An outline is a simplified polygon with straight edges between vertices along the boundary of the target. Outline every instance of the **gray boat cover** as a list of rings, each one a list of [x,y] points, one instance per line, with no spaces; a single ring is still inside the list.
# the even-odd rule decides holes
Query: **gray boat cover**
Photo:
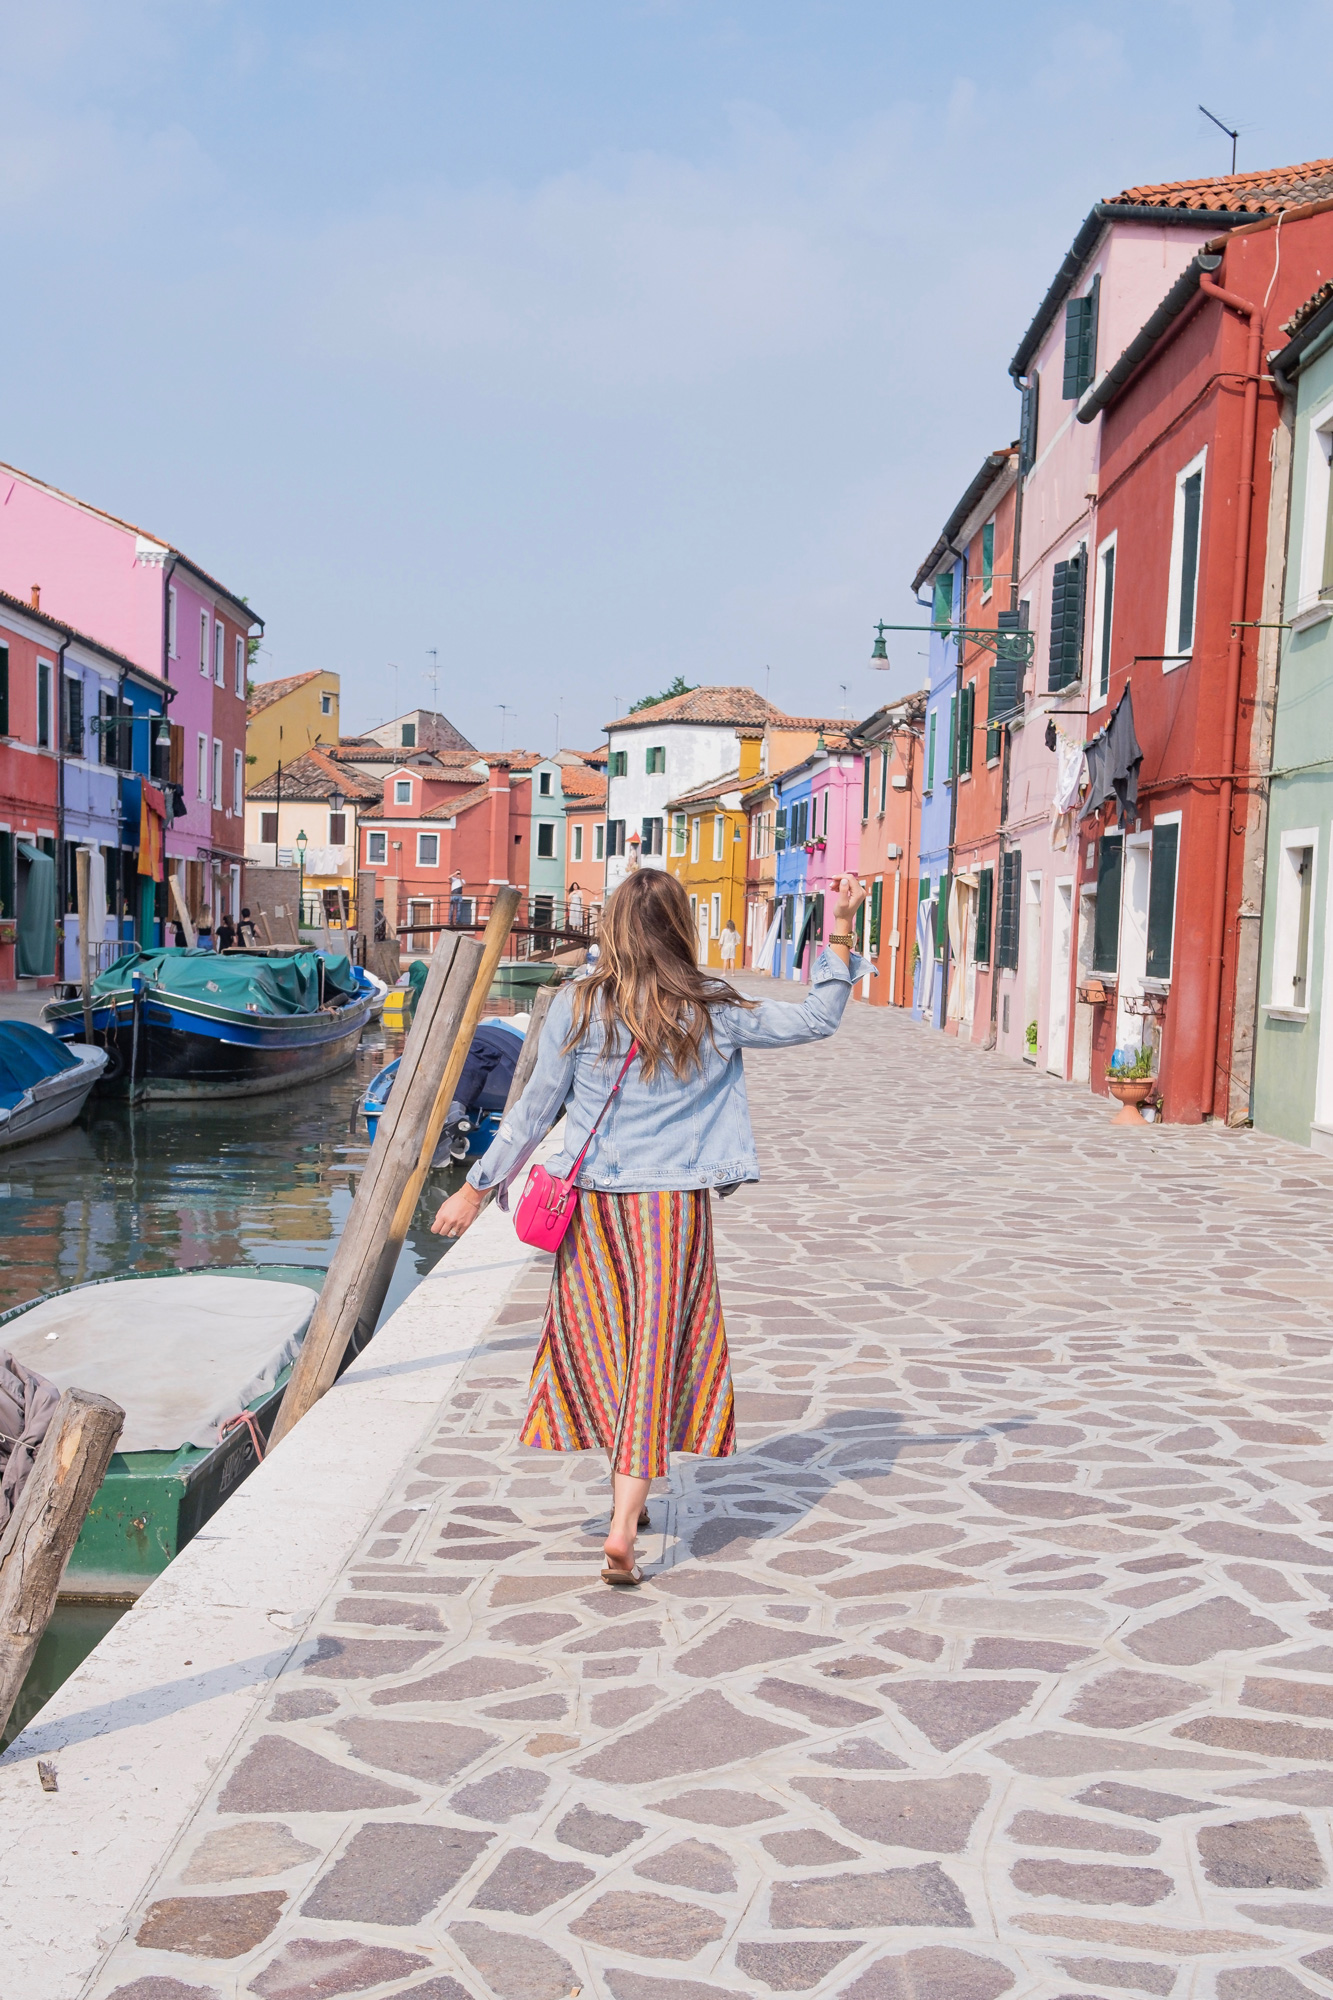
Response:
[[[12,1354],[0,1348],[0,1531],[7,1524],[33,1466],[34,1459],[59,1402],[60,1392],[54,1383],[21,1364]]]
[[[61,1389],[76,1386],[111,1396],[127,1413],[118,1451],[174,1451],[186,1444],[208,1448],[217,1443],[220,1424],[271,1388],[298,1350],[315,1303],[315,1293],[301,1284],[201,1272],[86,1286],[39,1304],[6,1325],[4,1336],[15,1357],[28,1369],[38,1369]]]

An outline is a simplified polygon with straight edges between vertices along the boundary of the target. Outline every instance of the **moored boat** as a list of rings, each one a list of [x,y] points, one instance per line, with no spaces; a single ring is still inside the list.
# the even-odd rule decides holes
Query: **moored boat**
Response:
[[[92,983],[91,1006],[94,1034],[107,1056],[105,1087],[138,1100],[187,1100],[260,1095],[322,1077],[352,1060],[382,983],[362,981],[347,959],[309,951],[285,954],[167,949],[129,952]],[[55,1035],[72,1042],[84,1032],[80,999],[49,1002],[43,1014]]]
[[[61,1388],[76,1386],[109,1395],[126,1410],[124,1429],[63,1576],[61,1597],[119,1599],[136,1597],[185,1545],[259,1461],[325,1273],[296,1267],[257,1267],[94,1282],[49,1295],[0,1317],[0,1346]]]
[[[527,1015],[483,1019],[478,1025],[432,1165],[437,1168],[483,1156],[497,1133],[529,1019]],[[363,1098],[361,1107],[372,1144],[399,1070],[400,1056],[384,1066],[374,1077]]]
[[[107,1067],[105,1052],[76,1039],[67,1042],[31,1022],[0,1021],[0,1151],[64,1130],[79,1116],[87,1097]]]

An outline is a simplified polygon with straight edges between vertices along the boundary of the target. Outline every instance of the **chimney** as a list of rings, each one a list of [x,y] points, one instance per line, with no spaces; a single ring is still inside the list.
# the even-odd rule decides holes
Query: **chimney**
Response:
[[[31,608],[36,611],[40,611],[40,584],[33,584],[31,587],[30,600]]]

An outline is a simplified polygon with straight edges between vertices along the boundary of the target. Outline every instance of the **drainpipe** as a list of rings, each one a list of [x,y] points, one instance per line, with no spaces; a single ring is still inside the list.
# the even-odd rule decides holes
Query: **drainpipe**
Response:
[[[965,643],[960,632],[958,637],[953,710],[954,729],[951,733],[950,754],[953,767],[950,788],[948,867],[949,900],[953,900],[956,869],[956,827],[961,768],[961,743],[957,731],[961,721]],[[941,1032],[947,1029],[952,955],[947,905],[944,918],[943,988],[941,998]],[[961,565],[961,610],[958,622],[964,626],[967,621],[968,566],[965,551],[959,550],[950,542],[945,545]]]
[[[1204,1057],[1204,1115],[1226,1116],[1226,1091],[1217,1075],[1228,869],[1234,794],[1235,759],[1247,581],[1254,493],[1254,473],[1262,335],[1262,308],[1217,284],[1207,273],[1200,273],[1199,287],[1229,308],[1249,318],[1240,472],[1237,487],[1238,516],[1233,564],[1226,689],[1223,707],[1224,734],[1220,767],[1222,775],[1217,826],[1213,904],[1210,926]]]

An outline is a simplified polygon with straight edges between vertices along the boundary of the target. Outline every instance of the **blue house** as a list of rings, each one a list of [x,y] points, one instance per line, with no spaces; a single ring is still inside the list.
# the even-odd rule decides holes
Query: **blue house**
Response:
[[[780,978],[800,978],[802,969],[796,962],[807,914],[807,874],[809,858],[805,843],[811,836],[811,805],[812,777],[811,760],[807,759],[776,781],[775,842],[776,849],[775,894],[782,907],[783,920],[779,943],[774,954],[773,975]],[[803,967],[808,974],[810,954],[807,946]]]

